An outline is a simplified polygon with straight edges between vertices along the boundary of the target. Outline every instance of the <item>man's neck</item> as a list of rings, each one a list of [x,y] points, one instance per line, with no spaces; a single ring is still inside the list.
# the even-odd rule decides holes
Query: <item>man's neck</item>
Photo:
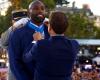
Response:
[[[31,21],[31,22],[38,26],[39,26],[43,23],[38,23],[32,20]]]
[[[58,34],[54,33],[56,34],[50,34],[50,36],[64,36],[64,34]]]

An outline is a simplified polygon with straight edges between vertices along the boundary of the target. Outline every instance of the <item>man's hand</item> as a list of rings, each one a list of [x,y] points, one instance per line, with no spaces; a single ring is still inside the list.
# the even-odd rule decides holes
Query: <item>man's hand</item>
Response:
[[[44,23],[44,26],[45,24],[48,28],[49,21],[48,17],[47,19],[46,17],[43,23]]]
[[[42,34],[39,32],[37,32],[33,34],[33,37],[34,41],[40,40],[43,39]]]

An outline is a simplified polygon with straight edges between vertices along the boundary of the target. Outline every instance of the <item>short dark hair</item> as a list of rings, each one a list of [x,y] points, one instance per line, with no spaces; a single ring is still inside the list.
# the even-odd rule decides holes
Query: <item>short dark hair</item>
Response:
[[[50,25],[56,34],[61,34],[65,32],[68,26],[68,21],[67,17],[63,12],[59,11],[55,11],[51,12],[51,13],[49,17],[50,21]]]

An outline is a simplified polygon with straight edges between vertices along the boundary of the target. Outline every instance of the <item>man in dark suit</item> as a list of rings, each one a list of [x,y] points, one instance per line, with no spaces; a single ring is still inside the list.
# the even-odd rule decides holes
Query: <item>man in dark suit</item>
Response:
[[[68,22],[67,18],[65,14],[61,12],[54,12],[50,15],[49,19],[50,21],[50,26],[48,27],[48,31],[51,37],[48,39],[42,39],[42,37],[40,33],[36,33],[34,36],[34,39],[37,40],[32,47],[30,51],[26,52],[27,53],[23,55],[23,59],[26,63],[31,61],[35,61],[36,62],[36,66],[34,76],[34,80],[71,80],[72,69],[74,64],[74,62],[76,58],[76,56],[78,52],[79,44],[74,40],[70,40],[64,36],[64,32],[65,32],[68,26]]]
[[[45,28],[48,28],[44,26],[43,22],[45,18],[45,9],[44,5],[41,1],[37,0],[33,2],[29,5],[29,11],[28,9],[29,15],[29,20],[26,24],[26,25],[14,31],[13,32],[11,36],[10,35],[9,44],[8,50],[9,52],[9,59],[11,71],[12,71],[16,79],[17,80],[33,80],[34,76],[34,62],[24,63],[22,59],[23,51],[24,53],[26,49],[29,44],[32,43],[33,38],[33,34],[36,32],[40,32],[44,37],[44,38],[48,38],[49,35],[47,29]]]

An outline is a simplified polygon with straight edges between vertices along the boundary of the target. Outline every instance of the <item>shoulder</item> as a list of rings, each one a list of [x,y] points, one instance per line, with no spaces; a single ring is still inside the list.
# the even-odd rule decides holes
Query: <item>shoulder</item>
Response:
[[[78,53],[80,45],[79,44],[77,41],[72,39],[71,41],[70,39],[70,41],[72,45],[73,50],[74,50]]]
[[[36,43],[36,44],[38,47],[42,47],[42,48],[48,45],[49,44],[49,40],[47,39],[41,39],[43,40],[38,40]]]
[[[18,28],[13,31],[13,33],[16,33],[14,34],[18,33],[18,34],[26,32],[28,29],[29,31],[29,28],[27,24],[22,27]]]
[[[29,20],[29,18],[23,18],[19,20],[13,24],[14,29],[15,28],[19,28],[25,26]]]
[[[16,30],[12,31],[11,36],[12,38],[16,37],[20,37],[23,33],[24,31],[25,33],[25,31],[24,27],[20,27],[22,28],[14,29]]]
[[[75,48],[79,48],[79,44],[76,40],[72,39],[68,40],[70,41],[72,46]]]
[[[68,42],[71,46],[73,48],[79,48],[79,46],[80,46],[78,42],[74,39],[65,38],[66,42]]]
[[[47,39],[44,39],[37,41],[37,44],[48,44],[49,40]]]
[[[67,37],[64,38],[66,42],[72,44],[70,45],[79,46],[79,43],[74,39],[70,39]]]
[[[70,40],[73,45],[78,46],[79,46],[79,44],[76,40],[72,39],[74,40]]]

